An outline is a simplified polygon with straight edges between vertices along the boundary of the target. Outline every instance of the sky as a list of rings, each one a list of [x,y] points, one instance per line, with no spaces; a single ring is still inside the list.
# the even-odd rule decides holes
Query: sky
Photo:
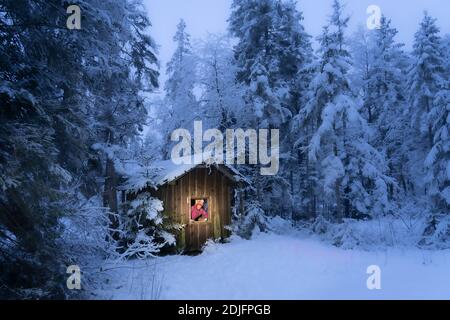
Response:
[[[187,23],[187,30],[193,39],[203,38],[207,33],[227,33],[227,20],[230,14],[230,7],[233,0],[143,0],[153,26],[150,32],[159,46],[159,54],[162,70],[161,84],[163,84],[166,78],[164,74],[165,66],[173,53],[175,48],[172,38],[176,30],[176,26],[182,17]],[[365,12],[370,5],[377,5],[383,14],[392,19],[393,26],[397,28],[399,32],[397,40],[406,44],[407,49],[411,48],[414,35],[422,18],[424,10],[428,11],[431,16],[437,18],[442,34],[450,32],[450,0],[344,0],[346,13],[351,16],[348,34],[354,32],[359,25],[365,26],[369,15]],[[332,0],[298,0],[298,7],[304,14],[304,24],[306,31],[314,37],[319,35],[331,12]]]

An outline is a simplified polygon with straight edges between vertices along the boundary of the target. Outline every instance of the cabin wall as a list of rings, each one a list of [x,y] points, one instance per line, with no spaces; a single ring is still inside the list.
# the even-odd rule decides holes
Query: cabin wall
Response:
[[[164,214],[174,222],[180,223],[187,226],[177,235],[177,244],[179,250],[183,250],[192,251],[199,250],[207,239],[212,238],[217,239],[229,237],[229,231],[224,228],[231,223],[231,205],[233,185],[231,180],[215,168],[198,168],[191,171],[176,181],[163,186],[153,194],[164,202]],[[206,222],[195,222],[190,220],[191,198],[202,197],[208,198],[208,208],[210,219]]]

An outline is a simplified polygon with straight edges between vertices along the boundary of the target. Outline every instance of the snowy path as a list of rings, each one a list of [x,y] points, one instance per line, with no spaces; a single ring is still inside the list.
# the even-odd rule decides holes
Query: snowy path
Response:
[[[151,262],[132,262],[114,276],[114,289],[106,288],[100,293],[101,297],[115,299],[294,299],[450,299],[450,251],[440,252],[421,251],[416,249],[404,250],[390,250],[386,252],[368,252],[353,250],[347,251],[332,247],[317,240],[313,240],[297,235],[284,235],[262,234],[250,241],[235,239],[230,243],[210,246],[201,256],[172,256],[159,259],[156,266]],[[378,265],[381,269],[381,290],[371,291],[366,288],[367,268],[371,265]],[[161,285],[159,289],[152,289],[152,284]],[[152,276],[157,269],[157,277]]]

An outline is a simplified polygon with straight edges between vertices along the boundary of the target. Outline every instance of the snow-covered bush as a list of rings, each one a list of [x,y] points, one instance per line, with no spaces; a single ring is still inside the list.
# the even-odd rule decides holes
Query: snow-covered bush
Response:
[[[258,202],[254,201],[250,201],[245,204],[245,210],[243,215],[239,215],[232,225],[231,228],[232,231],[239,236],[245,239],[250,239],[255,229],[257,229],[262,232],[265,232],[267,229],[267,219],[263,210]]]
[[[105,260],[110,259],[116,259],[118,255],[115,241],[111,238],[109,217],[112,213],[107,208],[103,207],[101,197],[97,196],[87,199],[82,194],[78,194],[69,205],[71,209],[66,216],[59,220],[64,227],[61,236],[58,240],[59,245],[64,253],[64,259],[67,265],[75,265],[79,266],[82,273],[82,289],[79,293],[75,290],[70,292],[70,298],[81,297],[86,298],[86,294],[99,285],[103,278],[101,272]]]
[[[284,219],[283,218],[279,216],[274,216],[276,217],[271,217],[267,219],[267,229],[277,234],[286,234],[293,231],[293,224],[290,220]]]
[[[424,248],[435,249],[450,249],[450,214],[432,214],[427,220],[426,226],[423,233],[423,237],[420,241],[418,245]]]
[[[353,249],[361,245],[361,242],[364,238],[361,233],[361,230],[352,226],[351,221],[346,220],[342,225],[333,226],[333,235],[332,239],[335,246],[340,247],[344,249]]]
[[[423,230],[424,220],[420,218],[420,214],[413,214],[413,211],[408,211],[408,213],[404,213],[400,210],[401,215],[381,217],[366,221],[350,219],[344,219],[342,223],[336,224],[327,221],[324,217],[320,216],[308,227],[309,230],[335,246],[345,249],[350,249],[359,248],[365,250],[371,250],[380,248],[400,246],[415,246],[421,238]]]
[[[156,198],[151,194],[151,190],[156,189],[155,180],[160,170],[152,165],[158,157],[153,147],[154,146],[151,132],[144,139],[136,142],[128,153],[133,155],[132,160],[128,159],[121,159],[115,162],[115,168],[124,181],[118,189],[125,193],[126,201],[121,204],[117,216],[117,220],[118,224],[116,232],[119,245],[120,259],[136,258],[143,259],[156,256],[164,248],[170,248],[176,245],[176,239],[175,234],[181,230],[183,226],[177,223],[172,222],[170,218],[163,215],[163,202]]]
[[[119,229],[121,249],[121,258],[138,258],[143,259],[154,256],[159,253],[162,248],[166,246],[172,246],[176,244],[176,240],[173,234],[169,233],[168,229],[179,228],[171,223],[165,223],[165,218],[162,213],[163,209],[163,203],[159,200],[151,196],[149,192],[142,192],[136,196],[133,200],[124,203],[121,210],[125,213],[119,216]]]
[[[204,245],[203,246],[201,251],[204,253],[213,253],[219,250],[220,240],[218,240],[208,239]]]
[[[114,253],[114,244],[110,236],[109,229],[109,220],[108,216],[111,214],[108,209],[102,206],[102,200],[100,196],[95,196],[88,199],[79,193],[77,200],[72,203],[72,207],[70,213],[61,219],[60,221],[64,228],[64,230],[60,238],[60,242],[65,247],[67,251],[80,257],[90,255],[96,254],[107,257]]]

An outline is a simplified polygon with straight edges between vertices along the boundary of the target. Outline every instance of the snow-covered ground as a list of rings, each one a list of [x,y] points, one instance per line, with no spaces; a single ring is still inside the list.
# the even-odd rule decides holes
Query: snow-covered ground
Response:
[[[249,241],[234,237],[230,243],[209,245],[200,256],[171,256],[145,261],[134,261],[121,265],[112,265],[108,271],[110,280],[102,289],[96,292],[97,298],[106,299],[252,299],[450,299],[450,251],[425,251],[417,249],[391,249],[384,251],[371,252],[355,250],[342,250],[302,234],[291,232],[283,235],[271,234],[259,234]],[[366,284],[368,277],[367,268],[372,265],[378,265],[381,269],[381,290],[369,290]]]

